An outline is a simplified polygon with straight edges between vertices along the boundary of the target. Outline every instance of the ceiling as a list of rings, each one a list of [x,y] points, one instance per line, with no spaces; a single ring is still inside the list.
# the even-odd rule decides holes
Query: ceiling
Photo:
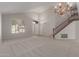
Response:
[[[37,12],[42,12],[46,10],[49,6],[53,6],[52,7],[58,2],[0,2],[0,13],[4,13],[2,14],[9,13],[17,13],[21,12],[19,13],[24,12],[34,12],[32,11]]]
[[[48,6],[52,6],[56,3],[50,2],[0,2],[0,13],[11,13],[24,12],[34,11],[39,11],[43,10],[44,12],[44,8],[45,10]],[[39,7],[39,8],[38,9],[38,7]],[[36,9],[37,10],[35,10],[35,9]]]

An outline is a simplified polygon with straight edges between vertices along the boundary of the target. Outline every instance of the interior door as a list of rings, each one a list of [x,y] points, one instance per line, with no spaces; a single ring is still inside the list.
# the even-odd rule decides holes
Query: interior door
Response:
[[[35,35],[39,35],[40,33],[40,28],[39,24],[37,24],[33,23],[32,26],[32,33]]]

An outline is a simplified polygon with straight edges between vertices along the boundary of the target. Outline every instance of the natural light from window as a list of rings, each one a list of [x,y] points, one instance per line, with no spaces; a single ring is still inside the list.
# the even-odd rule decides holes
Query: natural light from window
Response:
[[[11,29],[11,33],[15,34],[16,32],[16,34],[19,33],[24,33],[25,31],[25,27],[22,21],[19,20],[19,22],[15,20],[12,22]]]

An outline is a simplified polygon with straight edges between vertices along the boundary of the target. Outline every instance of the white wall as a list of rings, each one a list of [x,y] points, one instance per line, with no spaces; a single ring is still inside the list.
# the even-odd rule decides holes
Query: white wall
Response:
[[[79,39],[79,21],[76,21],[76,39]],[[79,16],[79,2],[77,2],[78,14]]]
[[[1,15],[0,13],[0,44],[2,40],[2,29],[1,31],[2,27],[2,25],[1,21],[2,23]]]
[[[70,13],[68,12],[63,15],[60,15],[56,13],[56,18],[55,23],[56,21],[55,26],[55,27],[59,25],[64,21],[68,19],[70,17]]]
[[[76,24],[76,39],[79,39],[79,21],[77,21]]]
[[[79,2],[75,2],[77,3],[78,15],[79,13]]]
[[[2,15],[2,38],[3,40],[10,39],[22,38],[32,36],[32,28],[31,23],[32,23],[31,19],[27,16],[27,14],[20,13],[18,14],[6,14]],[[11,32],[11,27],[12,21],[13,19],[17,19],[24,20],[25,26],[25,33],[13,34]]]
[[[51,13],[47,12],[45,13],[44,13],[40,16],[45,17],[40,21],[45,21],[45,23],[41,23],[41,28],[40,29],[42,30],[40,31],[42,35],[49,36],[53,34],[53,28],[55,25],[56,16],[53,12]]]

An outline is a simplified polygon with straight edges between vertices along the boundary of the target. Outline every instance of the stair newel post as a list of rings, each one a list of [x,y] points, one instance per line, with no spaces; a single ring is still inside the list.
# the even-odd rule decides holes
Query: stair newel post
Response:
[[[53,40],[55,38],[54,31],[54,27],[53,30]]]

